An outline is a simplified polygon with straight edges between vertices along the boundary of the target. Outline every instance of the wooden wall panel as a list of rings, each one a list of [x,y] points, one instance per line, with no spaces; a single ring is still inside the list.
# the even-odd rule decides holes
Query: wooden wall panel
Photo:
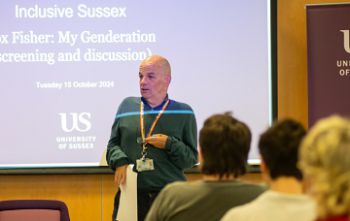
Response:
[[[302,122],[306,126],[308,121],[307,114],[308,110],[307,103],[307,51],[306,18],[306,12],[305,5],[308,4],[334,3],[349,2],[344,0],[308,0],[279,0],[277,17],[278,21],[278,31],[277,35],[278,43],[278,101],[278,114],[279,118],[291,117]]]
[[[114,196],[116,192],[116,187],[114,181],[114,174],[107,174],[102,176],[102,191],[101,195],[102,201],[102,211],[103,219],[100,220],[103,221],[110,221],[112,220],[112,216],[114,201]]]
[[[19,199],[55,199],[64,201],[68,207],[72,221],[80,221],[91,220],[96,221],[101,220],[101,175],[0,175],[0,200]]]
[[[64,201],[68,207],[70,215],[72,221],[110,221],[113,209],[114,194],[116,189],[113,181],[114,175],[112,174],[104,174],[92,175],[86,174],[88,175],[0,175],[0,200],[25,199],[55,199]],[[248,174],[242,179],[257,183],[261,183],[260,174]],[[188,174],[188,179],[192,181],[202,178],[200,174]]]

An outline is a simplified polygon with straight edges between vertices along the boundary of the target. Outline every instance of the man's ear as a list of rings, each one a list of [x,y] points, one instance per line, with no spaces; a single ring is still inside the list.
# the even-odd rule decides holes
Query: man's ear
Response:
[[[261,157],[260,167],[261,173],[265,173],[266,175],[267,171],[267,168],[265,163],[263,159]]]
[[[198,160],[200,164],[200,166],[203,165],[203,158],[201,148],[198,144]]]
[[[166,76],[166,80],[168,84],[169,85],[171,81],[171,75],[169,74],[167,75]]]
[[[198,144],[198,158],[200,162],[201,162],[203,158],[202,157],[201,148]]]
[[[261,174],[262,178],[268,183],[270,182],[270,176],[269,172],[270,173],[268,168],[262,157],[261,158],[260,166]]]

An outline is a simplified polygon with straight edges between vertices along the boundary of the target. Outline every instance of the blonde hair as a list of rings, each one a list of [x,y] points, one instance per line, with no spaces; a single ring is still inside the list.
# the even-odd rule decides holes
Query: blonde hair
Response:
[[[300,166],[306,178],[310,179],[311,184],[311,188],[310,192],[317,202],[318,212],[318,217],[327,217],[341,215],[350,214],[350,120],[339,116],[332,116],[321,120],[312,128],[302,143],[300,154]]]

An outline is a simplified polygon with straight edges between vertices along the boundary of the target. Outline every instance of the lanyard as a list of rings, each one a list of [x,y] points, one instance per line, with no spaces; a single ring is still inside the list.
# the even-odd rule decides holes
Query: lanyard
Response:
[[[147,148],[145,142],[145,140],[146,138],[151,136],[155,127],[158,122],[158,121],[164,112],[168,105],[170,100],[168,98],[165,104],[164,104],[162,108],[159,112],[152,124],[147,134],[147,137],[145,137],[144,119],[144,112],[143,103],[141,100],[140,105],[140,125],[142,144],[143,149],[142,152],[142,156],[144,157],[146,154]]]

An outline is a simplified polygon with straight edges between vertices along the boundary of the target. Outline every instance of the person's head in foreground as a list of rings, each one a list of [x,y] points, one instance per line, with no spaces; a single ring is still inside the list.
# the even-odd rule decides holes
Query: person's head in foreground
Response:
[[[150,211],[147,216],[147,221],[173,221],[196,220],[219,220],[231,208],[248,203],[265,191],[265,187],[258,185],[242,181],[237,178],[246,172],[246,164],[251,142],[251,133],[247,125],[234,117],[228,112],[223,114],[215,114],[206,119],[200,131],[199,138],[199,153],[200,165],[202,173],[202,179],[189,182],[175,182],[168,185],[160,192],[152,206]]]
[[[204,122],[204,126],[200,131],[199,146],[200,144],[200,155],[199,157],[201,165],[201,170],[204,175],[221,179],[233,179],[246,173],[246,164],[251,142],[251,134],[250,130],[246,124],[233,117],[230,112],[222,114],[217,114],[210,117]]]
[[[257,220],[262,221],[313,221],[315,218],[315,205],[311,198],[303,194],[303,190],[302,175],[301,171],[297,168],[300,145],[306,133],[306,131],[302,124],[292,119],[278,120],[269,128],[261,134],[258,145],[261,156],[261,173],[268,185],[269,189],[251,202],[241,206],[232,209],[225,214],[221,221],[253,221]]]
[[[337,220],[347,220],[350,213],[350,120],[339,116],[332,116],[319,120],[316,124],[309,132],[302,144],[300,158],[300,166],[309,185],[309,192],[316,201],[317,205],[317,212],[320,219],[330,220],[337,217]]]
[[[294,120],[290,119],[287,119],[276,122],[260,136],[259,145],[259,151],[262,158],[261,167],[262,172],[267,182],[271,185],[271,181],[272,182],[282,178],[288,178],[297,181],[301,181],[302,177],[302,173],[297,167],[299,148],[300,144],[306,133],[306,131],[302,124]]]

